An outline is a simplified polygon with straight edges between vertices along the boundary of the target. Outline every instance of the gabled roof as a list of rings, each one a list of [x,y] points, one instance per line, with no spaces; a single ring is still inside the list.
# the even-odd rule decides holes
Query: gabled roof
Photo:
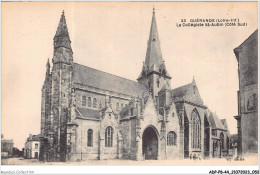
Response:
[[[228,127],[226,119],[222,119],[220,120],[224,127],[228,130]]]
[[[211,114],[209,116],[209,121],[211,125],[212,129],[219,129],[228,130],[223,126],[222,122],[221,122],[216,114],[211,112]]]
[[[173,100],[175,101],[179,101],[183,100],[191,102],[198,104],[203,105],[203,102],[200,96],[195,80],[193,79],[192,83],[187,84],[180,87],[176,88],[172,90],[171,91]]]
[[[86,108],[76,108],[76,115],[77,115],[76,117],[84,118],[89,119],[93,119],[95,120],[100,119],[100,112],[97,110]]]
[[[104,72],[85,66],[75,63],[73,63],[74,74],[73,77],[73,82],[98,88],[110,91],[114,91],[114,92],[128,95],[138,97],[142,97],[142,95],[148,95],[148,92],[145,86],[137,82]]]

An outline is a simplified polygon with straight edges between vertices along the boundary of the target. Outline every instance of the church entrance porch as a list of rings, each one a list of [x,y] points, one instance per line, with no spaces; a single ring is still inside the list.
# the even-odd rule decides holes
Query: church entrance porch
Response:
[[[147,127],[143,133],[142,144],[143,151],[143,155],[145,160],[157,160],[158,154],[158,139],[157,134],[154,128],[150,127]]]

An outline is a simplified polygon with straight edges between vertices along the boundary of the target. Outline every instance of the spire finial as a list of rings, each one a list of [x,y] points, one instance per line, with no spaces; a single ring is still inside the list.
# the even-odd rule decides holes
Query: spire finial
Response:
[[[153,13],[155,13],[155,9],[153,4]]]

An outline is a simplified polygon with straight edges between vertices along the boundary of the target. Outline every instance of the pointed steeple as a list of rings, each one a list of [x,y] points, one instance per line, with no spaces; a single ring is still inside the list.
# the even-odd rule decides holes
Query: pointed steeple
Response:
[[[54,48],[63,47],[67,48],[68,49],[72,50],[71,47],[70,43],[71,43],[68,30],[65,17],[64,12],[64,10],[63,10],[60,20],[56,33],[54,39]]]
[[[50,73],[50,68],[49,57],[46,65],[46,75],[47,77]]]
[[[147,49],[145,62],[149,69],[154,65],[159,68],[159,67],[163,62],[162,55],[161,51],[159,38],[156,21],[155,13],[155,9],[153,8],[152,22],[151,25],[150,32]]]
[[[143,69],[141,74],[138,78],[138,79],[142,77],[142,73],[145,72],[148,74],[152,72],[156,72],[160,74],[163,74],[170,78],[172,78],[171,77],[167,71],[165,65],[162,55],[160,44],[159,36],[157,26],[155,14],[155,9],[153,8],[152,20],[150,30],[149,39],[147,44],[147,48],[145,62],[143,67],[144,69],[144,67],[148,70],[145,70]]]

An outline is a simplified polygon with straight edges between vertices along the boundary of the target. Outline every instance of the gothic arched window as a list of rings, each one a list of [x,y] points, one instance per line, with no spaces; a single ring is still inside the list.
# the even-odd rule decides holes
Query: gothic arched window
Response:
[[[96,108],[97,108],[97,99],[95,97],[93,100],[93,107]]]
[[[200,118],[198,113],[195,109],[192,111],[191,118],[191,144],[192,148],[196,149],[200,149],[201,147],[201,127]]]
[[[92,106],[91,97],[88,97],[88,107],[91,107]]]
[[[87,144],[88,147],[93,147],[93,130],[91,129],[88,130]]]
[[[122,102],[121,107],[122,110],[124,108],[124,104]]]
[[[82,96],[82,106],[86,106],[86,96]]]
[[[105,131],[105,147],[112,147],[113,145],[113,128],[110,126],[108,126]]]
[[[172,145],[176,145],[176,139],[177,137],[175,132],[171,131],[170,131],[167,136],[167,145],[172,146]]]

